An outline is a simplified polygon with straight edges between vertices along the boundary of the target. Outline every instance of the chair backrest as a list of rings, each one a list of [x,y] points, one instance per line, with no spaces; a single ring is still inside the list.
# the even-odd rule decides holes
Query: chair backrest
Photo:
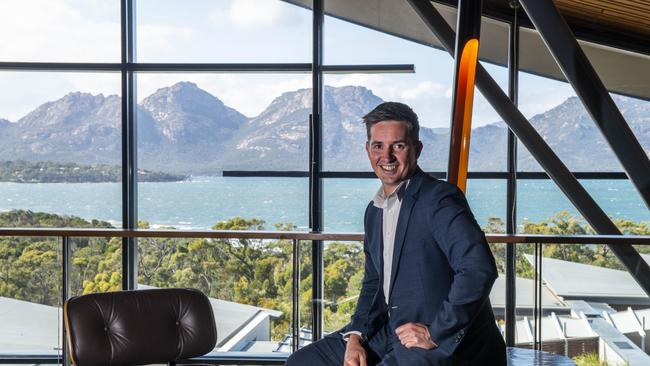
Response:
[[[212,307],[207,297],[198,290],[188,289],[151,289],[149,290],[126,291],[92,294],[71,298],[64,304],[64,317],[71,360],[74,365],[140,365],[156,363],[164,363],[203,355],[211,351],[216,346],[217,334]]]

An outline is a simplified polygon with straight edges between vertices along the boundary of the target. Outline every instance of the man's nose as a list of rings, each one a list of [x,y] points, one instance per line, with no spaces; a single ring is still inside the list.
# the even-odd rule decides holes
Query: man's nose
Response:
[[[389,146],[380,150],[380,156],[382,160],[390,160],[393,155],[393,151],[392,147]]]

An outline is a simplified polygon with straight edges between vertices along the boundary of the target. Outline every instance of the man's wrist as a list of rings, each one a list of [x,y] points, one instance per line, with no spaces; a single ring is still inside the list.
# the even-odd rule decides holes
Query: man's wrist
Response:
[[[358,334],[352,333],[354,334],[350,334],[345,338],[348,343],[357,343],[361,344],[362,342],[362,336]]]
[[[360,332],[356,331],[348,331],[350,332],[343,333],[342,336],[345,342],[351,342],[349,341],[360,343],[364,343],[365,339],[364,335]]]

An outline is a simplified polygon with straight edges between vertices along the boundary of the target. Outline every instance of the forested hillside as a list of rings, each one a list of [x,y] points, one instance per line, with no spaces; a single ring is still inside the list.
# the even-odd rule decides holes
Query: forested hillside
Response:
[[[0,182],[31,183],[88,183],[111,182],[120,182],[122,179],[122,170],[120,166],[100,164],[92,165],[81,165],[73,163],[63,163],[43,161],[39,162],[17,161],[0,161]],[[143,182],[167,182],[180,181],[188,178],[183,175],[149,171],[147,170],[138,170],[138,181]]]
[[[292,242],[288,240],[216,239],[138,239],[138,283],[159,287],[190,287],[199,289],[211,297],[283,311],[282,317],[272,325],[273,339],[278,340],[288,332],[291,315]],[[61,306],[61,238],[44,238],[2,237],[0,241],[0,296],[56,306]],[[331,331],[347,323],[354,308],[362,280],[363,263],[361,243],[335,242],[326,244],[324,256],[324,281],[325,329]],[[72,238],[72,273],[70,284],[73,295],[121,289],[121,238]],[[0,213],[0,227],[54,227],[111,228],[108,222],[20,210]],[[564,245],[544,244],[544,256],[617,269],[623,269],[608,247],[600,245]],[[526,233],[541,234],[591,234],[585,223],[564,212],[538,223],[525,223],[523,228]],[[303,242],[300,273],[301,305],[301,322],[306,325],[310,323],[311,283],[310,242]],[[237,217],[215,224],[213,230],[255,230],[270,229],[262,220]],[[650,235],[648,224],[617,220],[616,224],[627,234]],[[500,272],[504,272],[505,248],[504,244],[493,244],[492,248]],[[518,256],[518,276],[532,277],[531,268],[522,256]],[[498,219],[491,219],[485,230],[489,232],[503,232],[503,223]],[[290,230],[294,228],[291,223],[275,224],[275,229]],[[532,253],[532,246],[519,246],[519,253]],[[148,227],[147,222],[140,222],[142,228]]]

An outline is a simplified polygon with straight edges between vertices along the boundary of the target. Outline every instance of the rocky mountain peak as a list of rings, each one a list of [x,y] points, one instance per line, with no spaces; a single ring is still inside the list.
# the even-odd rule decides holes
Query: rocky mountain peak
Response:
[[[192,174],[213,174],[223,170],[304,170],[308,169],[309,120],[312,104],[312,90],[308,88],[286,92],[274,99],[259,116],[249,119],[194,83],[181,82],[158,90],[138,105],[138,148],[141,166],[145,169]],[[76,92],[42,105],[15,123],[0,119],[0,160],[41,160],[84,163],[119,164],[121,155],[121,97],[113,95],[107,96]],[[370,89],[359,86],[324,86],[323,136],[324,166],[327,170],[369,170],[364,150],[365,128],[360,118],[382,101]],[[573,97],[553,108],[530,119],[532,124],[570,169],[577,171],[603,170],[621,170],[619,164],[579,100]],[[504,170],[507,131],[502,121],[473,129],[470,170]],[[445,170],[449,137],[447,128],[422,128],[420,136],[425,146],[419,163],[425,170]],[[650,152],[650,102],[614,95],[615,101],[642,145]],[[540,169],[523,147],[519,156],[519,167],[523,170]]]
[[[158,120],[163,120],[168,117],[169,113],[187,110],[191,110],[196,107],[209,108],[223,108],[224,104],[220,100],[191,82],[179,82],[171,86],[161,88],[143,100],[142,106],[152,114],[152,116]]]
[[[208,143],[221,140],[228,137],[244,123],[248,120],[244,115],[231,108],[227,107],[221,100],[191,82],[180,82],[168,87],[160,88],[153,94],[144,99],[142,103],[143,109],[148,112],[158,126],[161,132],[169,141],[184,142],[203,142]]]
[[[35,129],[47,126],[68,125],[70,124],[75,125],[81,123],[89,123],[88,115],[96,115],[98,112],[107,101],[113,102],[120,97],[114,96],[110,96],[107,98],[102,94],[93,95],[89,93],[76,92],[72,92],[55,101],[48,102],[40,106],[19,120],[18,124],[25,128]]]

